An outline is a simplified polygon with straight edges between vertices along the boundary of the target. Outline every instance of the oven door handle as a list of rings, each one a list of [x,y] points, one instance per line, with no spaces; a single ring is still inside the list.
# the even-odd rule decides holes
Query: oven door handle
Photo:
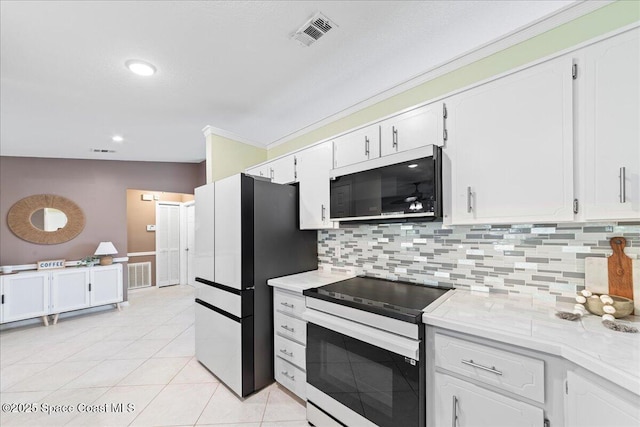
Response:
[[[415,340],[372,327],[333,315],[307,308],[303,313],[302,317],[306,321],[356,339],[415,360],[419,360],[419,349],[420,341]]]

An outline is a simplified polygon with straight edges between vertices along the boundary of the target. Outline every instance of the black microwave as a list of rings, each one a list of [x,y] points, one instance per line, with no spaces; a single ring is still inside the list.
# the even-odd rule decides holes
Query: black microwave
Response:
[[[346,174],[333,177],[330,183],[330,220],[335,221],[361,221],[376,222],[433,220],[442,218],[442,156],[440,147],[433,145],[420,148],[419,152],[424,156],[406,161],[396,154],[400,162],[364,170],[356,170],[371,164],[381,163],[388,160],[381,158],[374,161],[364,162],[358,166],[341,168]],[[347,173],[356,169],[354,173]]]

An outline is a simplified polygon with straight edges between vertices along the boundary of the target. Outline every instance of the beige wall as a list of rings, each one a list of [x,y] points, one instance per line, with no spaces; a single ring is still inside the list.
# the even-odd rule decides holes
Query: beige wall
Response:
[[[144,190],[127,189],[127,253],[148,252],[153,252],[156,250],[155,243],[155,232],[146,231],[146,225],[152,225],[156,223],[156,200],[148,201],[142,200],[142,194],[149,194],[158,197],[158,201],[165,202],[186,202],[194,200],[193,194],[176,193]],[[151,282],[154,287],[156,282],[155,272],[155,255],[149,256],[130,256],[129,263],[146,262],[151,262]]]
[[[267,160],[267,149],[261,148],[246,144],[224,137],[210,133],[206,137],[207,173],[207,184],[243,171],[248,167]]]

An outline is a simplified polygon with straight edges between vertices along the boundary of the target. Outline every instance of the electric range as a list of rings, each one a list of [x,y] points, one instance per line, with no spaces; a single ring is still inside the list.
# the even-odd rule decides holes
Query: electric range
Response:
[[[353,278],[304,291],[306,307],[304,317],[307,321],[306,367],[307,377],[307,420],[314,425],[347,425],[393,427],[397,426],[424,427],[426,418],[424,325],[422,321],[423,311],[447,298],[449,289],[386,280],[367,276]]]

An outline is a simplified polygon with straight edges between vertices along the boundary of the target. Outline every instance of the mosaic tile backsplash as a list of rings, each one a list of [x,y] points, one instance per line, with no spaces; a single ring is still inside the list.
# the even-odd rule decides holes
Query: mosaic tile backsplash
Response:
[[[576,292],[584,289],[584,257],[605,257],[612,253],[609,242],[610,237],[623,236],[627,241],[626,254],[633,259],[640,259],[640,221],[615,223],[512,225],[456,226],[449,229],[442,228],[441,223],[343,225],[340,229],[318,231],[318,252],[320,266],[351,269],[361,274],[434,286],[451,286],[464,289],[497,293],[530,294],[539,300],[567,302],[573,301]]]

